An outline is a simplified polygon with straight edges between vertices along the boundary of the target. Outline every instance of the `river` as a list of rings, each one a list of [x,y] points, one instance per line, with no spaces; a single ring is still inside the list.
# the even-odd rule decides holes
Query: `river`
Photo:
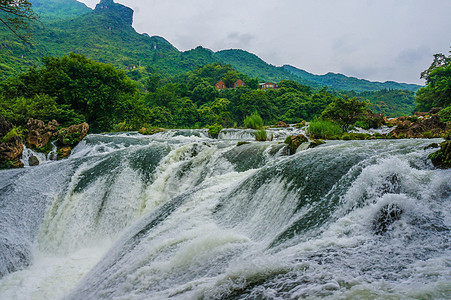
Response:
[[[305,299],[449,299],[451,289],[451,170],[435,169],[426,156],[435,149],[422,150],[434,140],[419,139],[397,140],[333,141],[311,149],[302,148],[290,157],[282,141],[287,135],[302,132],[291,129],[270,130],[274,141],[254,142],[251,130],[228,129],[221,132],[218,139],[211,139],[205,130],[172,130],[149,136],[132,133],[88,135],[74,150],[69,158],[61,161],[42,161],[39,166],[0,172],[0,299]],[[251,143],[237,146],[238,140]]]

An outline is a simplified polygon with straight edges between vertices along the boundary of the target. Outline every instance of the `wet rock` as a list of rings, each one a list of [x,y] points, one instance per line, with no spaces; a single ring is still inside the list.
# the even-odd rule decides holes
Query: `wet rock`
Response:
[[[424,151],[425,150],[432,148],[439,148],[440,146],[436,143],[432,143],[428,145],[429,146],[424,147]]]
[[[26,138],[26,142],[27,146],[33,149],[38,150],[45,148],[54,136],[55,131],[56,133],[56,127],[53,131],[53,126],[48,126],[46,127],[43,121],[30,118],[27,123],[26,126],[28,133]]]
[[[60,148],[59,148],[57,152],[57,159],[59,160],[67,157],[71,154],[71,150],[72,150],[71,146],[64,146]]]
[[[391,133],[393,136],[407,138],[427,138],[442,134],[445,132],[447,125],[440,121],[440,116],[436,114],[429,118],[425,118],[413,123],[407,120],[400,123],[398,122],[397,128],[392,131]]]
[[[442,109],[442,107],[435,107],[431,109],[431,110],[427,113],[431,115],[435,114],[438,114]]]
[[[86,123],[82,123],[78,125],[72,125],[68,128],[64,128],[58,131],[58,140],[60,144],[67,146],[73,146],[80,142],[87,134],[89,129],[89,125]]]
[[[376,235],[382,235],[387,232],[389,228],[393,223],[401,218],[403,211],[398,205],[394,204],[388,204],[383,206],[377,214],[374,220],[373,225],[373,229]]]
[[[244,141],[241,141],[237,142],[237,146],[236,144],[237,147],[240,146],[248,144],[250,144],[250,142]]]
[[[451,168],[451,141],[449,140],[444,142],[443,141],[440,145],[440,149],[438,151],[431,153],[428,157],[432,162],[435,167],[445,169]]]
[[[400,180],[397,174],[394,174],[387,176],[381,186],[376,189],[377,195],[381,196],[388,193],[397,194],[401,193],[401,187]]]
[[[36,156],[32,155],[34,156],[30,156],[28,160],[29,166],[35,166],[39,165],[39,160]]]
[[[282,128],[285,127],[289,127],[289,125],[282,121],[279,121],[278,123],[273,126],[274,127]]]
[[[6,121],[6,119],[2,116],[0,114],[0,138],[2,138],[4,136],[13,129],[13,125]]]
[[[298,147],[303,143],[308,142],[308,138],[305,136],[301,134],[300,135],[294,136],[289,136],[285,139],[284,143],[287,144],[288,147],[290,151],[290,155],[295,154]]]
[[[318,139],[313,139],[315,140],[311,141],[308,147],[309,148],[314,148],[320,145],[325,144],[326,143],[322,140]]]
[[[6,142],[0,142],[0,169],[9,168],[18,168],[23,167],[23,163],[19,160],[22,154],[23,148],[23,144],[21,136],[15,136],[10,139]]]

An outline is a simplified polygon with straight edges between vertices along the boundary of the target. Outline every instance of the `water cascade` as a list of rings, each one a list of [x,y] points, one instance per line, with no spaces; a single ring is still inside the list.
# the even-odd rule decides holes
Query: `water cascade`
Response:
[[[69,158],[15,170],[0,171],[0,299],[236,299],[361,298],[447,298],[451,289],[450,265],[451,191],[451,170],[436,170],[426,158],[433,149],[423,150],[432,141],[419,139],[403,140],[332,141],[312,149],[301,148],[295,155],[288,156],[283,141],[287,135],[302,133],[297,129],[276,129],[271,131],[274,141],[254,142],[251,130],[226,129],[215,139],[211,139],[205,130],[172,130],[149,136],[134,133],[89,135],[76,147]],[[243,140],[250,143],[238,146],[237,142]]]

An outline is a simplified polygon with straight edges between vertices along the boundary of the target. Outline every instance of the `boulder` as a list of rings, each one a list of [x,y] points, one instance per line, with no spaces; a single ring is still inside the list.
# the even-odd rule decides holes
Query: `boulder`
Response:
[[[28,133],[26,137],[26,143],[28,147],[38,150],[46,147],[53,137],[57,129],[56,126],[52,125],[45,126],[43,121],[30,118],[27,123],[26,126]],[[55,120],[54,123],[58,124]]]
[[[445,169],[451,168],[451,140],[447,140],[449,141],[442,142],[440,145],[440,149],[435,152],[431,153],[428,157],[432,162],[435,167]]]
[[[0,138],[2,138],[4,136],[13,129],[13,125],[6,121],[6,119],[2,116],[0,114]]]
[[[57,159],[59,160],[67,157],[71,154],[71,150],[72,150],[71,146],[64,146],[60,148],[59,148],[57,152]]]
[[[69,146],[73,146],[75,145],[83,139],[87,134],[89,129],[89,125],[86,123],[82,123],[78,125],[71,125],[70,127],[66,128],[60,129],[57,136],[58,140],[61,145]]]
[[[308,142],[308,138],[305,136],[301,134],[300,135],[294,136],[289,136],[285,139],[284,143],[286,144],[290,151],[290,155],[295,154],[297,149],[302,143],[307,142]]]
[[[403,212],[403,211],[398,205],[394,204],[388,204],[384,206],[383,206],[377,214],[376,217],[373,222],[373,229],[376,235],[382,235],[387,232],[387,231],[392,224],[396,221],[400,219]]]
[[[315,140],[311,141],[308,147],[309,148],[314,148],[320,145],[325,144],[326,143],[322,140],[318,139],[313,139]]]
[[[23,148],[23,144],[21,136],[13,136],[9,141],[5,142],[0,142],[0,168],[12,168],[23,167],[23,163],[20,160],[22,154]]]
[[[279,121],[278,123],[273,126],[274,127],[282,128],[285,127],[289,127],[289,125],[282,121]]]
[[[28,160],[29,167],[30,166],[35,166],[39,165],[39,160],[36,156],[32,155],[34,156],[30,156]]]

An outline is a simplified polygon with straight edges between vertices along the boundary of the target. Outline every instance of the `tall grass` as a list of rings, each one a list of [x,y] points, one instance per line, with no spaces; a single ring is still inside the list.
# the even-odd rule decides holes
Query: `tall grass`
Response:
[[[267,133],[264,129],[260,129],[255,132],[255,137],[256,141],[266,141],[268,139],[267,134]]]
[[[252,116],[246,116],[244,123],[245,127],[248,128],[259,129],[263,127],[263,120],[260,115],[256,112],[255,112],[250,115]]]
[[[312,121],[309,126],[307,130],[308,134],[309,134],[310,138],[321,139],[336,139],[340,137],[342,135],[343,131],[341,127],[339,125],[329,121],[321,120],[317,119],[319,120]]]

